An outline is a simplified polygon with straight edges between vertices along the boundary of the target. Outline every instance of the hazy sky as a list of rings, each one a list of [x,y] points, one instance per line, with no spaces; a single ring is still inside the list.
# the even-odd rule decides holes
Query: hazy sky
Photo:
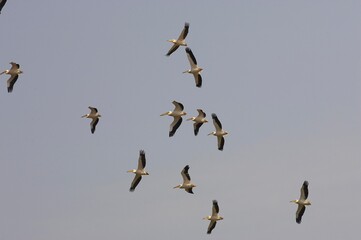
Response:
[[[215,1],[167,1],[71,0],[57,1],[41,0],[23,1],[9,0],[0,14],[1,43],[0,50],[0,70],[9,69],[11,60],[19,63],[23,72],[10,95],[5,88],[8,76],[0,75],[0,105],[1,113],[0,136],[0,240],[47,240],[224,239],[294,239],[343,239],[352,240],[360,238],[361,188],[361,1],[316,0],[294,1],[273,0]],[[217,150],[216,137],[206,135],[214,129],[212,121],[201,127],[198,137],[194,137],[192,123],[184,120],[174,137],[168,138],[168,132],[172,117],[159,117],[161,113],[173,109],[173,99],[183,103],[188,117],[195,116],[197,108],[203,108],[209,121],[213,112],[217,114],[225,130],[229,131],[223,152]],[[190,68],[183,46],[169,57],[164,56],[171,46],[167,39],[178,37],[186,21],[190,23],[187,41],[203,70],[203,87],[197,89],[192,75],[181,72]],[[125,172],[136,167],[140,149],[146,150],[148,176],[144,177],[133,194],[128,191],[134,175]],[[308,180],[311,205],[307,208],[300,225],[295,222],[296,205],[288,201],[298,198],[303,180]],[[203,217],[210,214],[212,199],[217,199],[223,219],[209,237],[206,233],[208,223]],[[187,163],[193,181],[197,186],[192,195],[173,187],[182,182],[180,172]],[[90,120],[79,118],[89,112],[88,106],[96,106],[102,115],[94,136],[90,132]]]

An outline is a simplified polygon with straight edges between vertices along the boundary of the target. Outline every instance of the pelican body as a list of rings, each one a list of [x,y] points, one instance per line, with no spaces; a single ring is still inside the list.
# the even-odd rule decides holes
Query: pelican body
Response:
[[[182,116],[187,114],[183,111],[184,109],[184,107],[182,103],[175,101],[171,102],[175,105],[175,107],[173,111],[169,111],[162,114],[159,116],[172,116],[174,119],[170,126],[169,135],[169,137],[172,137],[183,121]]]
[[[131,184],[131,186],[129,190],[131,192],[133,192],[141,180],[143,175],[149,175],[149,174],[146,170],[145,172],[146,161],[145,154],[144,150],[140,150],[139,158],[138,161],[138,165],[137,169],[128,170],[127,172],[134,173],[135,175],[135,176]]]
[[[173,45],[166,55],[167,56],[169,56],[179,48],[179,46],[187,46],[187,42],[186,44],[185,39],[188,33],[189,29],[189,23],[186,22],[182,31],[178,38],[179,39],[171,39],[166,41],[173,43]]]
[[[90,124],[91,128],[91,133],[94,134],[96,127],[97,123],[98,125],[99,119],[101,116],[98,112],[97,108],[89,106],[88,108],[92,111],[88,114],[83,115],[82,118],[91,118],[92,120]]]
[[[298,207],[296,213],[296,221],[299,225],[301,223],[303,214],[304,214],[305,210],[307,205],[311,205],[311,202],[307,199],[308,197],[308,185],[309,185],[308,181],[304,181],[300,191],[300,198],[296,200],[292,200],[291,202],[293,202],[298,205]]]
[[[215,228],[217,221],[222,220],[223,220],[223,217],[219,216],[219,209],[218,202],[215,200],[213,200],[212,213],[212,215],[211,216],[207,216],[204,218],[202,219],[206,220],[210,220],[210,223],[207,230],[207,234],[211,234],[212,230]]]
[[[174,187],[174,188],[178,188],[183,189],[187,192],[193,194],[192,188],[197,186],[190,182],[191,180],[190,176],[188,172],[189,168],[189,164],[188,166],[187,164],[181,172],[182,177],[183,179],[183,183]]]
[[[203,124],[203,123],[207,123],[209,121],[204,117],[206,117],[206,113],[201,109],[197,109],[198,113],[198,116],[196,117],[192,117],[187,119],[187,121],[191,120],[194,121],[193,128],[194,126],[194,134],[196,137],[198,133],[200,128]]]
[[[11,62],[12,67],[8,70],[6,70],[0,73],[0,75],[5,74],[11,75],[10,76],[10,77],[7,81],[7,89],[9,93],[13,91],[13,87],[16,82],[20,73],[21,75],[23,72],[24,71],[20,70],[20,65],[14,62]]]
[[[191,67],[192,68],[183,72],[184,73],[188,73],[193,74],[195,80],[196,86],[200,88],[202,85],[202,78],[200,74],[200,73],[203,69],[198,66],[197,63],[196,59],[194,55],[189,47],[188,46],[185,50],[187,54],[188,59]]]
[[[212,115],[213,123],[216,129],[216,131],[214,131],[208,134],[208,135],[212,135],[217,136],[218,148],[218,150],[222,151],[224,146],[225,141],[223,136],[228,134],[228,132],[223,130],[222,127],[222,125],[217,116],[215,113],[212,113]]]

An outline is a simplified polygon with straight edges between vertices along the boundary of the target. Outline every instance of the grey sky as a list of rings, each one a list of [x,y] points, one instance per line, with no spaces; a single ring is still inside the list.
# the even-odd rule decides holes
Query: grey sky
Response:
[[[10,95],[6,89],[7,76],[0,75],[0,107],[1,111],[0,138],[1,153],[0,162],[0,238],[5,240],[26,240],[171,239],[346,239],[351,240],[360,238],[361,158],[361,80],[361,1],[227,1],[182,1],[127,1],[109,0],[104,2],[79,0],[50,1],[46,0],[20,1],[7,1],[0,16],[1,42],[0,69],[9,69],[11,60],[20,63],[23,72]],[[173,99],[183,103],[188,117],[195,116],[197,108],[203,108],[209,121],[213,112],[217,114],[225,129],[229,131],[223,152],[218,151],[215,137],[205,135],[214,130],[212,122],[204,125],[196,138],[191,123],[184,121],[173,138],[167,136],[172,118],[158,115],[173,108]],[[169,57],[164,56],[172,45],[165,40],[178,37],[186,21],[191,23],[187,41],[203,71],[203,87],[196,89],[192,75],[181,73],[190,67],[183,46]],[[312,205],[306,209],[301,225],[295,223],[296,205],[288,202],[299,197],[299,190],[304,180],[308,180]],[[140,148],[146,151],[148,176],[144,177],[133,194],[128,191],[133,175],[125,171],[136,167]],[[224,220],[218,223],[211,236],[205,235],[208,223],[201,218],[211,213],[212,199],[217,199]],[[197,186],[194,195],[171,188],[182,182],[180,172],[187,163],[193,181]],[[87,106],[96,106],[102,115],[94,135],[90,134],[89,120],[79,117],[89,112]]]

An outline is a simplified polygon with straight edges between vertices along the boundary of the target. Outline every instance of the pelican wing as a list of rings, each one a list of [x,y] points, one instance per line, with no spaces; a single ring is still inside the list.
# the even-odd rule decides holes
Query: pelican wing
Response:
[[[129,191],[133,192],[141,180],[142,178],[142,176],[138,174],[136,174],[131,184],[131,186],[129,190]]]
[[[212,117],[214,125],[216,129],[216,131],[221,131],[222,129],[222,125],[217,116],[215,113],[212,113]]]
[[[300,200],[306,200],[308,197],[308,181],[304,181],[304,182],[301,188],[300,193],[301,191]]]
[[[202,85],[202,78],[200,74],[198,73],[194,73],[193,75],[195,79],[196,87],[199,87],[199,89]]]
[[[206,113],[202,111],[204,110],[201,109],[197,109],[198,113],[199,113],[198,117],[206,118],[204,117],[206,117]]]
[[[303,205],[298,205],[298,208],[296,212],[296,221],[299,225],[301,223],[303,214],[304,214],[306,207]]]
[[[186,188],[185,191],[191,194],[194,194],[192,190],[192,188]]]
[[[9,93],[13,91],[13,87],[16,82],[18,78],[18,74],[14,74],[16,75],[11,75],[11,77],[7,80],[7,84],[8,90]]]
[[[184,40],[186,37],[188,33],[189,29],[189,23],[186,22],[184,27],[181,33],[178,38],[178,40]]]
[[[169,135],[169,137],[172,137],[175,133],[177,129],[178,129],[182,122],[182,118],[180,117],[174,117],[174,119],[170,126]]]
[[[197,67],[197,62],[195,57],[192,51],[188,46],[185,50],[187,54],[188,59],[190,63],[191,68],[193,68]]]
[[[20,65],[14,62],[9,63],[13,66],[11,67],[10,71],[14,71],[20,68]]]
[[[215,227],[217,222],[212,220],[209,224],[207,231],[207,234],[211,234],[212,231]]]
[[[91,132],[93,135],[96,129],[96,125],[98,124],[99,120],[99,118],[94,118],[90,124],[91,128]]]
[[[1,11],[5,4],[7,0],[1,0],[0,3],[0,14],[1,12]]]
[[[222,151],[224,146],[225,140],[223,136],[217,136],[218,148],[218,150]]]
[[[203,124],[204,123],[197,123],[197,122],[193,124],[194,128],[194,133],[196,137],[198,133],[200,128]]]
[[[96,114],[98,112],[97,108],[89,106],[88,108],[91,110],[91,114]]]
[[[178,44],[174,44],[170,49],[166,55],[167,56],[169,56],[180,47],[179,46]]]
[[[217,216],[219,212],[219,208],[218,203],[216,200],[213,200],[212,215],[213,216]]]
[[[183,178],[183,184],[185,184],[189,183],[191,179],[189,173],[188,174],[189,166],[190,165],[186,165],[182,171],[181,174]]]
[[[183,111],[184,107],[182,103],[175,101],[171,102],[175,105],[175,107],[174,111]]]
[[[138,161],[138,170],[140,170],[144,169],[146,165],[146,161],[145,154],[144,150],[140,150],[140,153]]]

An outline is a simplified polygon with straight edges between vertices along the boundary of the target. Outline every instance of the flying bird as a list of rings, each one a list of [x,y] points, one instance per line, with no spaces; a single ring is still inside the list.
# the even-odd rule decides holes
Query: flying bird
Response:
[[[168,41],[174,44],[173,45],[170,49],[166,55],[167,56],[169,56],[175,51],[180,47],[178,46],[187,46],[187,42],[186,44],[185,39],[188,33],[189,27],[189,23],[186,22],[184,28],[181,33],[178,39],[171,39],[166,41]]]
[[[298,204],[298,207],[296,213],[296,221],[299,225],[301,223],[303,214],[304,214],[306,207],[306,205],[311,205],[311,203],[308,199],[307,201],[308,195],[308,185],[309,185],[308,181],[304,181],[300,191],[301,192],[300,197],[298,200],[292,200],[291,202]]]
[[[99,121],[99,117],[101,117],[101,116],[98,112],[97,108],[89,106],[89,109],[92,111],[88,114],[86,114],[81,117],[84,118],[91,118],[92,120],[90,124],[91,128],[91,133],[94,134],[96,128],[96,124],[97,125]]]
[[[131,184],[131,186],[129,190],[131,192],[133,192],[141,180],[142,179],[142,175],[149,175],[149,173],[145,171],[146,161],[145,154],[144,150],[140,150],[140,153],[138,161],[138,165],[137,169],[128,170],[127,172],[134,173],[135,175],[135,176]]]
[[[183,111],[184,107],[183,104],[176,101],[171,102],[175,105],[175,107],[173,111],[169,111],[162,114],[159,116],[166,116],[164,115],[172,116],[174,119],[170,126],[169,135],[169,137],[172,137],[175,133],[177,129],[178,129],[182,122],[182,116],[187,114]]]
[[[218,215],[219,211],[219,209],[218,202],[215,200],[213,200],[212,213],[212,215],[211,216],[207,216],[204,218],[202,219],[209,220],[210,220],[210,223],[207,230],[207,234],[211,234],[212,230],[215,228],[217,221],[222,220],[224,218]]]
[[[208,121],[206,118],[205,120],[206,114],[202,109],[197,109],[198,113],[198,116],[196,117],[192,117],[188,119],[187,120],[187,121],[191,120],[194,121],[193,128],[194,126],[194,134],[196,137],[198,133],[200,128],[203,124],[203,123],[207,123]]]
[[[192,188],[197,186],[192,183],[191,184],[191,179],[189,173],[188,174],[189,166],[190,165],[186,165],[182,171],[181,172],[182,177],[183,179],[183,183],[174,187],[175,188],[185,189],[186,192],[193,194]]]
[[[5,4],[6,4],[7,0],[0,0],[0,13],[1,15],[1,11]]]
[[[224,146],[225,141],[223,136],[228,134],[228,132],[223,130],[222,127],[222,125],[217,116],[215,113],[212,113],[212,115],[213,123],[216,129],[216,131],[214,131],[208,134],[208,135],[212,135],[217,136],[218,148],[218,150],[222,151]]]
[[[11,62],[12,68],[11,66],[10,70],[6,70],[0,73],[0,75],[5,74],[3,73],[10,75],[10,77],[7,81],[7,88],[9,93],[13,91],[13,87],[17,80],[19,75],[23,73],[20,69],[20,65],[14,62]],[[1,4],[0,6],[0,11],[1,9]]]
[[[196,86],[200,88],[202,85],[202,78],[200,74],[200,73],[203,69],[198,66],[197,67],[197,62],[195,57],[190,48],[188,46],[185,50],[187,54],[188,59],[191,67],[192,68],[183,72],[184,73],[188,73],[193,74],[195,80]]]

